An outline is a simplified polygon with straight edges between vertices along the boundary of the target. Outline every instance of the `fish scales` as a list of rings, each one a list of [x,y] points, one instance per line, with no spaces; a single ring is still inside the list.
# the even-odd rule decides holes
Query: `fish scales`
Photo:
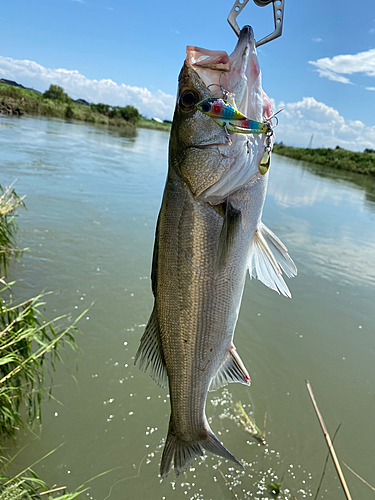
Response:
[[[168,174],[156,230],[152,274],[152,286],[155,299],[154,307],[135,359],[142,370],[149,371],[153,379],[162,386],[169,385],[171,410],[169,428],[160,468],[161,477],[166,477],[173,465],[177,475],[182,472],[205,450],[215,453],[243,467],[214,435],[206,419],[205,407],[208,390],[234,381],[250,385],[250,378],[233,345],[233,336],[242,297],[247,269],[271,288],[289,297],[289,291],[281,275],[283,270],[289,276],[295,275],[295,266],[282,243],[261,221],[269,173],[260,176],[258,166],[264,152],[265,134],[250,138],[228,132],[196,108],[196,103],[212,96],[211,86],[224,84],[237,100],[236,109],[260,122],[271,115],[269,100],[262,90],[252,28],[245,27],[231,56],[222,51],[210,51],[188,46],[186,60],[180,74],[178,96],[170,138]]]

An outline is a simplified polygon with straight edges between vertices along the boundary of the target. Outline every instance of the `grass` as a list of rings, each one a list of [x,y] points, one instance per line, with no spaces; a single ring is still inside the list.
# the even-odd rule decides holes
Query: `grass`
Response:
[[[275,144],[273,150],[274,153],[292,158],[297,160],[301,160],[333,169],[342,170],[368,175],[375,174],[375,151],[371,150],[366,150],[363,152],[355,152],[336,147],[336,149],[324,148],[299,148],[287,146],[280,144]]]
[[[1,298],[0,303],[0,432],[2,437],[10,437],[14,436],[19,427],[26,424],[32,426],[37,418],[41,423],[41,403],[43,395],[47,393],[44,387],[44,383],[46,370],[50,373],[56,369],[56,363],[60,358],[60,349],[66,344],[74,350],[76,345],[73,333],[76,329],[75,324],[80,318],[76,320],[74,324],[67,327],[58,327],[64,317],[57,318],[51,321],[46,320],[40,312],[40,308],[45,305],[42,294],[19,304],[14,304],[9,300],[4,299],[4,295],[8,292],[9,298],[9,285],[5,284],[0,291]]]
[[[7,262],[12,256],[17,257],[22,252],[16,247],[15,240],[15,236],[17,229],[17,225],[15,217],[15,210],[19,207],[25,207],[22,198],[18,196],[12,186],[5,189],[4,190],[0,184],[0,272],[2,268],[5,275],[7,270]]]
[[[171,130],[171,123],[164,123],[166,122],[161,123],[157,122],[154,120],[150,120],[146,118],[142,117],[137,124],[138,127],[142,128],[158,130],[165,131],[169,133]]]
[[[134,123],[119,116],[110,117],[109,114],[98,112],[94,106],[88,106],[76,103],[72,100],[66,102],[55,99],[45,98],[42,94],[0,83],[0,101],[6,105],[11,105],[14,109],[18,108],[22,114],[39,115],[64,119],[85,121],[91,123],[119,127],[130,135],[135,135],[136,128]]]
[[[247,432],[260,444],[264,445],[266,444],[265,437],[265,430],[261,431],[255,422],[246,412],[241,402],[235,402],[234,409],[238,417],[239,422],[243,429]],[[266,420],[266,416],[265,414],[264,426],[265,428]]]
[[[72,332],[76,330],[75,324],[67,327],[61,326],[64,317],[57,318],[49,322],[41,313],[40,308],[45,304],[42,294],[20,303],[13,302],[9,284],[0,277],[0,436],[5,437],[14,436],[18,427],[25,424],[32,425],[37,418],[41,419],[41,407],[42,395],[46,392],[43,386],[46,368],[50,373],[56,369],[56,362],[60,357],[60,348],[66,344],[75,350],[76,344]],[[22,252],[16,247],[15,238],[17,229],[15,210],[20,207],[25,207],[22,198],[18,196],[12,187],[4,189],[0,186],[0,272],[6,274],[8,262],[12,257],[18,256]]]
[[[51,394],[44,387],[46,374],[52,374],[61,358],[61,349],[65,346],[76,349],[74,333],[78,331],[76,324],[85,312],[70,325],[64,326],[67,317],[62,316],[51,321],[47,320],[39,311],[45,304],[43,294],[20,303],[13,302],[10,285],[5,282],[4,278],[0,278],[0,436],[2,440],[6,438],[15,438],[17,431],[22,426],[32,426],[37,419],[41,423],[41,404],[43,396]],[[14,477],[7,476],[6,469],[12,460],[0,455],[0,500],[45,499],[73,500],[84,490],[56,497],[66,487],[49,490],[44,482],[29,467]],[[24,205],[23,200],[16,193],[12,187],[4,189],[0,187],[0,273],[6,273],[9,259],[20,254],[20,250],[16,247],[15,236],[17,229],[15,210]],[[0,440],[0,453],[4,445]]]
[[[76,103],[64,93],[63,100],[45,97],[41,94],[9,85],[0,83],[0,106],[3,102],[4,107],[11,105],[13,109],[19,109],[21,114],[46,116],[69,120],[77,120],[120,128],[128,135],[133,137],[136,133],[136,127],[159,130],[170,132],[171,128],[171,123],[161,123],[142,117],[138,118],[137,113],[134,118],[131,114],[128,119],[124,119],[124,110],[131,107],[120,108],[102,104],[87,106]]]
[[[89,488],[87,484],[100,477],[108,473],[112,472],[113,469],[100,473],[79,486],[76,490],[71,493],[66,493],[66,486],[59,486],[55,485],[51,488],[34,472],[33,467],[44,460],[62,446],[62,445],[51,451],[28,467],[23,470],[13,477],[7,476],[7,469],[13,460],[6,460],[0,467],[0,500],[52,500],[74,500],[80,498],[80,495],[86,492],[85,498],[87,498]]]

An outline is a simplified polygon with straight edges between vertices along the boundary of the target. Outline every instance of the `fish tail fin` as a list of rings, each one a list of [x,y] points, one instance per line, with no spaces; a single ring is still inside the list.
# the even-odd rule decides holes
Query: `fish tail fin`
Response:
[[[255,234],[252,241],[248,265],[249,269],[250,275],[256,277],[270,288],[290,298],[291,294],[282,276],[282,269],[288,277],[293,277],[298,273],[295,265],[288,253],[287,249],[274,233],[270,230],[261,222]]]
[[[166,478],[170,471],[173,460],[174,465],[174,469],[177,477],[181,473],[186,471],[189,465],[194,461],[197,456],[204,456],[202,445],[198,442],[185,441],[181,439],[176,435],[172,419],[171,417],[165,446],[163,452],[160,468],[160,474],[162,478]]]
[[[186,471],[186,470],[198,456],[204,456],[203,449],[207,450],[233,462],[243,469],[242,464],[223,446],[214,434],[209,428],[205,432],[207,437],[194,441],[184,441],[175,434],[173,423],[171,418],[165,446],[163,452],[160,468],[160,474],[163,479],[167,477],[169,473],[173,463],[176,476]]]
[[[207,439],[201,443],[206,450],[218,455],[235,463],[239,468],[244,469],[244,467],[225,447],[218,439],[211,429],[209,429]]]

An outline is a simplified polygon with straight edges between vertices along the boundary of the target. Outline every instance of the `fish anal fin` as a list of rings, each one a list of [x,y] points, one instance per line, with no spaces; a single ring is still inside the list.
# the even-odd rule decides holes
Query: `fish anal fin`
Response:
[[[160,387],[166,387],[168,378],[160,336],[159,326],[156,315],[156,310],[154,308],[144,333],[140,341],[140,345],[136,355],[134,365],[139,361],[139,368],[146,373],[148,370],[151,377]]]
[[[216,375],[212,378],[209,390],[212,391],[217,389],[230,383],[238,382],[249,386],[251,382],[250,377],[245,367],[234,346],[232,346],[229,350],[225,358]]]
[[[261,223],[255,233],[251,245],[248,265],[250,277],[255,276],[267,286],[278,293],[280,293],[287,297],[291,298],[291,294],[282,276],[281,267],[287,276],[292,278],[296,273],[296,269],[292,260],[289,256],[286,248],[281,242],[265,225]],[[272,250],[275,252],[275,256]]]

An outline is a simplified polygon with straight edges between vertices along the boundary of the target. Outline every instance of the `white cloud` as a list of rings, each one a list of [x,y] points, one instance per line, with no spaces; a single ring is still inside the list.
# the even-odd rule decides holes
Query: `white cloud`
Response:
[[[352,82],[346,77],[341,76],[344,75],[349,75],[357,73],[363,74],[371,77],[375,77],[375,48],[367,51],[357,53],[357,54],[338,55],[331,58],[322,58],[315,61],[309,61],[310,64],[316,67],[321,77],[326,77],[332,80],[347,84]]]
[[[323,39],[319,37],[315,37],[311,40],[317,43],[319,43],[323,41]]]
[[[323,77],[327,77],[330,81],[335,81],[346,84],[352,84],[352,83],[348,78],[341,75],[330,70],[324,69],[318,69],[319,76]]]
[[[367,91],[368,90],[371,91],[375,91],[375,87],[365,87]]]
[[[125,84],[118,84],[110,79],[94,80],[87,78],[76,70],[46,68],[36,62],[25,60],[17,60],[7,57],[0,56],[0,77],[17,81],[23,85],[42,91],[46,90],[50,84],[56,84],[62,86],[67,93],[74,99],[81,98],[94,103],[102,102],[112,105],[124,106],[129,104],[135,106],[144,115],[148,117],[156,116],[165,119],[171,119],[175,103],[175,97],[159,90],[152,92],[145,87],[138,87]]]
[[[282,141],[288,145],[307,147],[313,134],[313,147],[336,147],[336,145],[351,150],[357,150],[361,151],[366,148],[375,148],[375,126],[368,127],[358,120],[346,120],[341,116],[337,110],[321,102],[316,101],[313,97],[305,97],[300,101],[286,104],[281,103],[273,109],[278,109],[284,106],[284,110],[279,116],[279,125],[275,131],[277,141]]]

